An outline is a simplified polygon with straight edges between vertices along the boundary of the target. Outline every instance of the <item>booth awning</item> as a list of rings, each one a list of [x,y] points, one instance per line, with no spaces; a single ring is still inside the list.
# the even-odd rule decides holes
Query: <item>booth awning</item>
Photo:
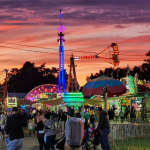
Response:
[[[33,105],[31,104],[36,103],[29,100],[24,100],[26,99],[23,100],[18,100],[17,103],[19,105]]]
[[[87,103],[91,105],[97,105],[101,103],[102,101],[103,100],[98,100],[88,99],[84,99],[86,103]]]
[[[48,100],[41,103],[53,106],[59,105],[64,103],[64,101],[63,100],[59,98],[59,99],[52,100]]]

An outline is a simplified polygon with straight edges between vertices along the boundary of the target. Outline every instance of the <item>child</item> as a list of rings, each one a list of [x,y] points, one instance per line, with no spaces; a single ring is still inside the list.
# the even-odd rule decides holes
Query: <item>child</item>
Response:
[[[29,133],[29,137],[31,137],[31,131],[33,131],[35,137],[35,130],[34,123],[30,118],[28,126]]]

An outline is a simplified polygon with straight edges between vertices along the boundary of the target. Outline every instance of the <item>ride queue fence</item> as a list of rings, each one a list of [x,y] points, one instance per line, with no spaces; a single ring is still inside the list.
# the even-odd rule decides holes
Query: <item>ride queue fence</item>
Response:
[[[150,150],[150,123],[149,121],[150,119],[145,119],[147,120],[136,120],[135,123],[130,122],[130,121],[125,120],[122,122],[120,121],[116,122],[116,120],[112,122],[110,122],[110,131],[109,138],[111,150]]]

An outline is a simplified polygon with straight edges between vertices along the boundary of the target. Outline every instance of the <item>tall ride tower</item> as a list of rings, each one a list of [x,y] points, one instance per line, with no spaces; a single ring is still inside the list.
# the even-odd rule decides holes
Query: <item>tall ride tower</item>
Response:
[[[59,43],[59,72],[58,87],[58,92],[61,93],[61,92],[65,93],[65,77],[64,62],[64,43],[65,39],[64,41],[64,36],[63,32],[65,31],[65,28],[62,24],[61,26],[61,21],[62,17],[61,8],[60,10],[60,24],[57,29],[59,33],[58,32],[59,39],[57,40]]]
[[[67,92],[77,92],[78,89],[77,80],[75,68],[77,65],[75,61],[74,60],[73,53],[72,56],[70,59],[70,64],[67,66],[70,67],[69,75],[67,88]]]

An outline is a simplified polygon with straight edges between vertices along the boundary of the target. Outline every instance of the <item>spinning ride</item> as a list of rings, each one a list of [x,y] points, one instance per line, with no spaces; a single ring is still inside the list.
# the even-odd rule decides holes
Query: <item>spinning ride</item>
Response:
[[[114,67],[118,66],[119,65],[119,61],[118,57],[119,53],[117,43],[113,43],[111,44],[106,48],[99,53],[95,55],[87,56],[73,57],[73,54],[72,57],[70,59],[70,64],[67,66],[70,67],[68,83],[67,90],[67,92],[75,92],[73,91],[77,92],[78,90],[78,86],[76,74],[75,68],[77,65],[77,61],[80,60],[98,59],[100,60],[114,65]]]

